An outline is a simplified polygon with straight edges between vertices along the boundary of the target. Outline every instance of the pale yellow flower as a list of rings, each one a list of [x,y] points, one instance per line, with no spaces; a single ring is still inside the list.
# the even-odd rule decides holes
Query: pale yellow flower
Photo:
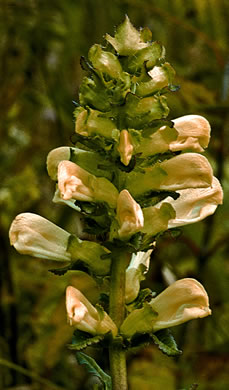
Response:
[[[9,232],[10,242],[18,252],[36,257],[59,261],[70,261],[72,256],[67,252],[68,242],[70,234],[61,228],[44,218],[38,215],[30,213],[23,213],[18,215],[12,223]]]
[[[76,199],[74,200],[93,202],[91,201],[106,202],[112,207],[115,207],[117,202],[118,192],[115,186],[105,178],[101,177],[97,177],[91,174],[82,168],[78,165],[70,161],[63,160],[59,163],[58,168],[58,186],[60,191],[61,197],[65,200]]]
[[[147,133],[141,138],[132,136],[132,142],[134,146],[134,153],[141,153],[141,157],[145,157],[154,155],[158,153],[163,153],[167,151],[177,152],[181,151],[198,152],[203,152],[209,143],[211,130],[209,122],[204,117],[197,115],[186,115],[172,120],[174,125],[173,128],[166,126],[162,126],[154,132],[152,129],[151,135],[148,129]],[[144,135],[144,130],[142,134]]]
[[[44,218],[38,215],[30,213],[23,213],[18,215],[12,223],[9,232],[10,242],[19,253],[29,255],[40,258],[57,261],[80,261],[91,271],[98,275],[104,276],[108,274],[110,269],[110,259],[108,258],[102,259],[101,257],[110,254],[109,250],[95,242],[85,240],[81,240],[76,236],[71,234]]]
[[[211,311],[209,307],[209,301],[207,293],[202,285],[197,280],[189,278],[185,278],[177,281],[172,284],[161,293],[150,301],[145,303],[141,309],[133,310],[124,321],[121,327],[121,333],[126,337],[130,338],[137,333],[150,333],[155,332],[161,329],[173,327],[193,319],[202,318],[211,314]]]
[[[177,191],[180,195],[178,199],[174,200],[171,196],[166,198],[155,207],[160,207],[164,203],[169,204],[175,209],[176,217],[169,220],[168,228],[172,228],[189,224],[198,222],[202,220],[208,216],[214,213],[218,205],[223,203],[223,193],[222,188],[217,178],[213,177],[212,185],[208,187],[204,188],[191,188]]]
[[[178,325],[183,323],[192,319],[201,318],[205,317],[211,314],[211,311],[209,307],[209,301],[207,293],[203,286],[197,280],[190,278],[186,278],[177,281],[167,288],[155,298],[151,299],[150,305],[158,314],[153,325],[153,331]]]
[[[82,331],[87,332],[93,335],[100,334],[105,334],[111,331],[114,336],[117,334],[117,327],[107,313],[101,309],[97,310],[79,290],[69,285],[66,290],[66,304],[67,316],[70,324],[76,328]]]
[[[176,140],[170,143],[169,148],[172,151],[178,151],[189,150],[197,152],[203,152],[204,150],[208,146],[210,138],[210,132],[211,130],[209,122],[203,117],[198,115],[187,115],[173,120],[174,124],[174,128],[178,131],[178,136]]]

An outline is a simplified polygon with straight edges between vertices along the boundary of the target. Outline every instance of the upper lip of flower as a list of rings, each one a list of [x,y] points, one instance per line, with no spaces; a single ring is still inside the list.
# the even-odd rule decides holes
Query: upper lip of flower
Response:
[[[155,331],[166,327],[178,325],[191,319],[205,317],[211,314],[211,311],[209,307],[209,301],[207,293],[203,286],[197,280],[190,278],[186,278],[177,281],[171,285],[155,298],[151,300],[150,304],[154,310],[158,313],[158,316],[153,327]]]

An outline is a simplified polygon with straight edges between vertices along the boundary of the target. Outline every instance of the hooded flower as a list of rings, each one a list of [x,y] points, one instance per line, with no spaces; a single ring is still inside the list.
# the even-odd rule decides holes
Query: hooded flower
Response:
[[[114,185],[105,178],[101,177],[97,177],[91,174],[82,168],[78,165],[70,161],[63,160],[59,163],[58,168],[58,185],[60,192],[61,196],[64,200],[68,200],[73,199],[81,201],[94,202],[96,201],[101,202],[107,202],[110,207],[115,207],[117,202],[118,192]]]
[[[141,172],[136,171],[134,170],[130,172],[126,180],[126,187],[133,197],[137,197],[142,195],[147,192],[160,190],[173,191],[190,188],[202,188],[211,186],[213,178],[213,174],[211,166],[205,157],[196,153],[185,153],[171,158],[162,162],[146,168]]]
[[[205,148],[207,148],[210,138],[210,132],[211,130],[209,122],[203,117],[198,115],[187,115],[173,120],[174,126],[178,133],[177,140],[170,142],[169,149],[172,151],[178,151],[189,150],[197,152],[203,152]]]
[[[141,138],[133,132],[131,132],[132,138],[132,142],[134,146],[134,153],[141,153],[142,157],[152,156],[158,153],[164,153],[168,151],[177,152],[181,151],[183,152],[187,151],[192,152],[203,152],[208,145],[210,138],[210,132],[211,130],[209,122],[203,117],[198,115],[186,115],[179,118],[172,120],[170,124],[162,126],[155,131],[155,128],[143,130]]]
[[[111,331],[114,336],[117,334],[117,327],[107,313],[100,308],[97,310],[87,299],[79,290],[69,285],[66,290],[66,304],[67,316],[70,324],[76,328],[82,331],[87,332],[93,335],[100,334],[105,334]]]
[[[108,274],[110,269],[110,258],[102,259],[102,257],[109,254],[109,251],[98,243],[84,240],[83,241],[44,218],[38,215],[30,213],[23,213],[18,215],[12,223],[9,232],[10,242],[19,253],[29,255],[40,258],[57,261],[80,261],[87,268],[98,275],[104,276]]]
[[[223,198],[223,193],[222,188],[217,178],[213,177],[212,186],[205,188],[193,188],[177,191],[180,196],[175,201],[172,197],[168,197],[158,204],[157,207],[160,207],[163,203],[170,204],[174,209],[176,213],[176,217],[169,220],[168,228],[172,228],[198,222],[202,220],[208,216],[213,214],[219,204],[222,204]]]
[[[59,261],[71,261],[71,255],[67,250],[70,234],[58,226],[38,215],[30,213],[23,213],[18,215],[12,223],[9,232],[10,242],[18,252],[36,257]]]
[[[167,288],[155,298],[151,299],[150,305],[158,314],[157,318],[153,326],[154,331],[161,329],[178,325],[195,318],[202,318],[211,314],[211,311],[209,307],[209,301],[207,293],[202,285],[197,280],[189,278],[185,278],[177,281]]]
[[[211,314],[211,309],[210,311],[208,296],[204,288],[196,279],[186,278],[177,281],[167,288],[155,298],[153,298],[150,302],[145,304],[142,309],[135,310],[126,318],[121,327],[121,332],[127,337],[132,337],[135,333],[148,332],[155,332],[161,329],[172,327],[183,323],[192,319],[201,318],[205,317]]]

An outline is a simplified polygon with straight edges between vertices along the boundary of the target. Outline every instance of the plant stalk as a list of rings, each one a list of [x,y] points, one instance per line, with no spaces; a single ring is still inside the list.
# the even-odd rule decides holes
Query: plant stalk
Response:
[[[110,286],[110,307],[109,314],[112,319],[115,323],[119,329],[125,317],[125,278],[126,268],[130,260],[130,254],[125,252],[117,254],[118,255],[113,259],[112,264]],[[110,364],[110,368],[112,380],[112,390],[128,390],[127,383],[126,356],[125,351],[119,343],[114,340],[109,349]]]

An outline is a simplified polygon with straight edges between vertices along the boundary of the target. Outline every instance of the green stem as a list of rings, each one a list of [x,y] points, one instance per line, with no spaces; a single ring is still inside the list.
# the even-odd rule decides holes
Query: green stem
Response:
[[[116,324],[119,329],[125,317],[125,276],[126,268],[129,262],[130,258],[130,254],[124,252],[118,254],[112,261],[111,277],[110,286],[110,308],[109,312],[110,316]],[[112,390],[127,390],[127,382],[126,359],[125,352],[120,344],[114,341],[109,348],[110,363],[110,367],[112,380]]]

